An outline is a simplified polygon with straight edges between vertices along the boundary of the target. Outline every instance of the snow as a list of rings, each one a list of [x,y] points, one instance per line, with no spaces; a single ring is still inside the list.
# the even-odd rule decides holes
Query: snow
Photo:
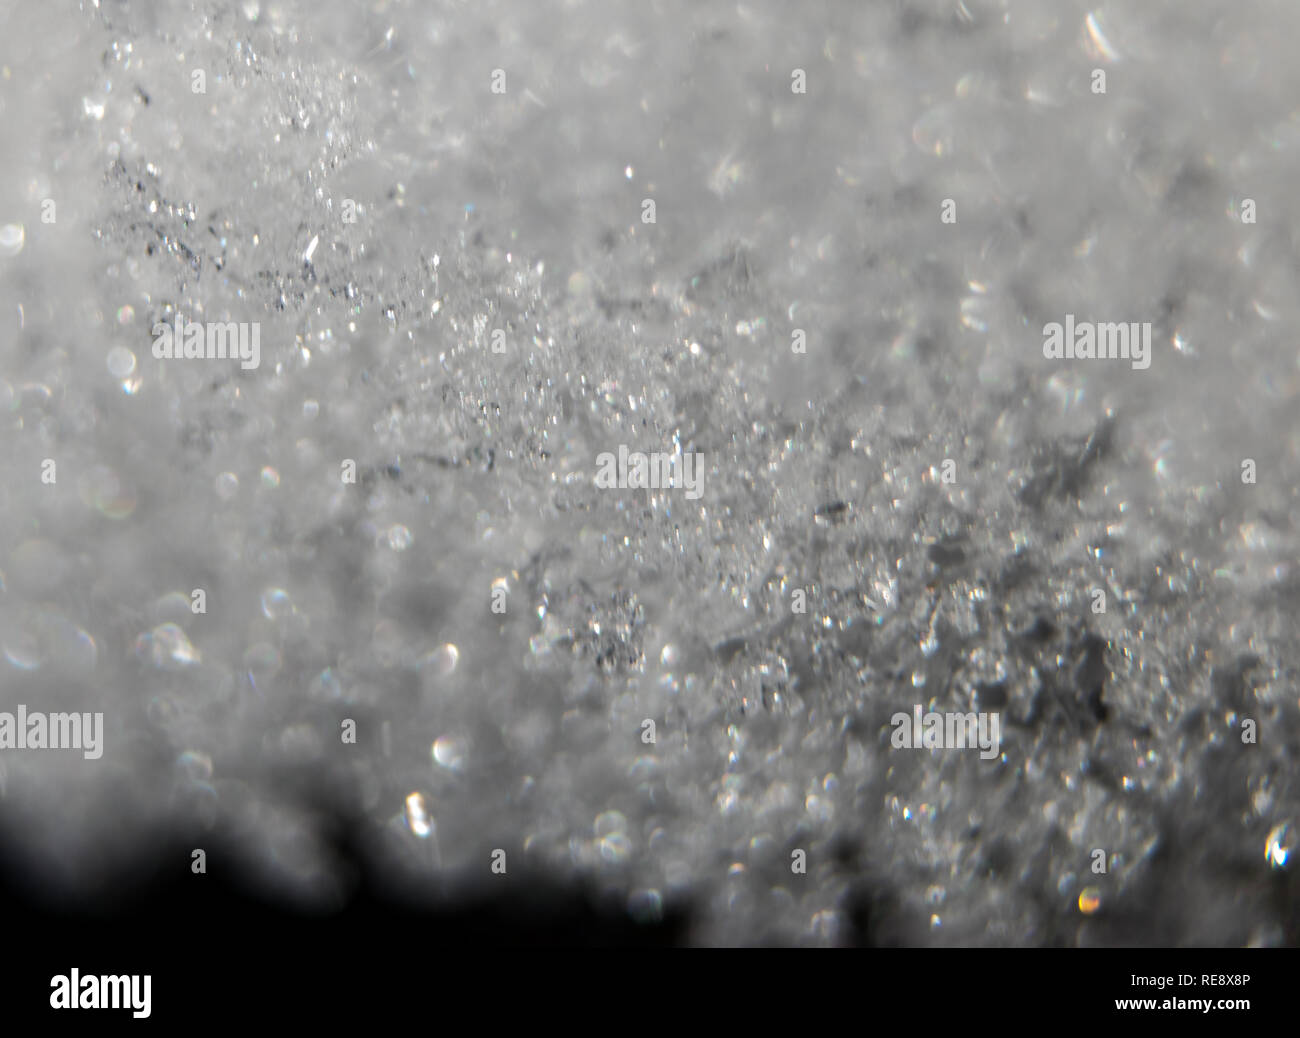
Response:
[[[459,889],[505,850],[510,867],[588,878],[643,920],[686,904],[696,943],[1114,944],[1294,942],[1269,882],[1294,864],[1296,697],[1297,232],[1294,13],[1257,0],[1217,13],[1166,0],[1092,7],[1067,0],[933,0],[856,5],[328,2],[101,3],[18,6],[4,20],[0,183],[0,708],[105,711],[104,757],[0,752],[0,806],[12,839],[74,888],[160,827],[238,834],[254,873],[313,904],[340,896],[302,787],[355,804],[385,833],[382,846]],[[1002,754],[892,751],[889,718],[920,704],[937,711],[1001,710]],[[1152,363],[1045,360],[1042,327],[1069,314],[1083,321],[1152,323]],[[153,327],[185,321],[260,323],[260,365],[154,359]],[[621,448],[702,455],[703,492],[597,488],[597,455]]]

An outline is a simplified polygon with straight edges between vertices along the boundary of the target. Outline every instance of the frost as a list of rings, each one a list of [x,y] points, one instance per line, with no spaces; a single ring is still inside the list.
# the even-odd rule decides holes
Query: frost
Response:
[[[766,1],[726,18],[680,0],[650,9],[579,2],[559,29],[544,5],[517,5],[500,21],[471,7],[295,3],[89,6],[77,14],[44,9],[19,31],[72,42],[55,55],[15,46],[14,80],[62,83],[0,113],[15,208],[0,214],[0,567],[0,623],[8,630],[0,706],[47,692],[52,653],[93,660],[57,674],[64,695],[108,712],[105,759],[122,765],[92,787],[71,760],[9,767],[6,797],[45,818],[93,799],[98,826],[62,825],[31,839],[79,851],[135,837],[157,818],[230,826],[265,869],[310,899],[323,888],[309,863],[277,864],[276,847],[311,824],[311,811],[277,783],[287,768],[304,788],[350,791],[405,855],[453,875],[509,842],[541,869],[613,882],[638,920],[688,904],[698,941],[1109,944],[1113,941],[1240,943],[1277,926],[1262,875],[1287,866],[1296,752],[1296,417],[1293,124],[1284,101],[1299,87],[1276,10],[1209,23],[1170,0],[1133,19],[1103,8],[1052,22],[1019,4],[870,4],[803,24]],[[934,711],[1001,710],[1003,757],[890,750],[889,717],[918,703]],[[1152,321],[1152,366],[1045,361],[1040,329],[1070,312],[1092,321]],[[261,365],[155,360],[152,329],[184,320],[261,324]],[[596,456],[620,449],[698,455],[704,492],[599,487]],[[1105,880],[1103,911],[1081,913],[1085,871],[1097,845],[1128,862]],[[177,759],[210,761],[206,790],[173,797]],[[201,587],[206,614],[151,618],[151,602],[187,602]],[[1088,92],[1086,62],[1124,65],[1104,97]],[[807,53],[808,94],[791,94],[785,55]],[[808,875],[794,877],[778,852],[792,841],[807,851]],[[62,623],[27,633],[17,619],[40,604]],[[1236,215],[1247,189],[1269,215],[1251,226]],[[378,736],[340,745],[341,716]],[[1268,737],[1242,748],[1242,719],[1267,725]],[[1231,918],[1188,908],[1218,898],[1235,904]],[[50,456],[61,466],[53,488],[32,476]],[[509,70],[506,94],[488,89],[493,66]],[[27,217],[57,198],[57,224]]]

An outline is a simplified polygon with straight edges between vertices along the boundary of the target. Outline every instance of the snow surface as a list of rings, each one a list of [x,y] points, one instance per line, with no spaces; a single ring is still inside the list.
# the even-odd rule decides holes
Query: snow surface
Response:
[[[1292,3],[883,0],[874,3],[480,2],[21,3],[0,10],[0,639],[0,708],[105,711],[105,756],[0,751],[0,817],[49,890],[81,891],[161,830],[232,831],[275,896],[326,908],[346,894],[302,789],[348,800],[381,828],[383,848],[446,889],[487,880],[494,848],[520,869],[587,879],[644,922],[685,905],[693,943],[1289,944],[1297,941],[1297,460],[1300,69],[1291,58],[1300,12]],[[890,716],[919,702],[935,710],[1000,710],[1003,755],[892,749]],[[1152,366],[1043,359],[1041,326],[1069,312],[1083,320],[1152,322]],[[154,359],[151,328],[176,317],[261,324],[261,365]],[[595,455],[619,448],[702,452],[705,494],[595,488]]]

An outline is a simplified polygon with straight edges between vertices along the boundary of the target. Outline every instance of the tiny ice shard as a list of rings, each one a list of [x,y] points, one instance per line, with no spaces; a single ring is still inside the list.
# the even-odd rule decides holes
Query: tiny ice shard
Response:
[[[157,668],[167,670],[179,669],[199,663],[202,657],[191,643],[185,631],[176,624],[168,621],[137,637],[135,646],[137,655]]]
[[[1284,869],[1291,861],[1294,848],[1294,834],[1293,827],[1288,823],[1282,823],[1271,830],[1266,839],[1265,858],[1272,869]]]
[[[429,814],[424,796],[418,792],[413,792],[406,797],[405,806],[405,820],[412,833],[422,839],[427,838],[432,834],[434,827],[433,819]]]

